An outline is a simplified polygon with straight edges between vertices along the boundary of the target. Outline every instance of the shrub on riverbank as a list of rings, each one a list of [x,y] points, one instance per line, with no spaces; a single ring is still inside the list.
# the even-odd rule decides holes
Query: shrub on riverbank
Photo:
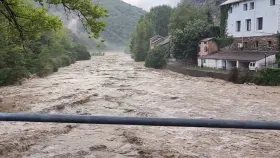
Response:
[[[67,33],[62,30],[55,32],[47,32],[41,35],[41,37],[27,41],[24,49],[21,42],[11,39],[0,38],[0,86],[13,84],[19,81],[23,78],[27,77],[31,74],[35,74],[41,77],[48,75],[54,72],[57,72],[60,67],[67,66],[71,64],[76,62],[76,60],[87,60],[91,58],[90,54],[85,46],[79,44],[75,44],[71,38],[71,34]]]
[[[241,70],[234,69],[231,71],[230,80],[231,81],[238,84],[251,83],[253,83],[257,85],[270,86],[280,86],[280,69],[274,69],[266,68],[268,69],[264,69],[259,72],[251,71],[239,71]]]
[[[147,53],[147,56],[145,62],[145,66],[147,67],[159,69],[165,67],[167,63],[166,64],[165,52],[164,48],[158,47],[156,48],[155,48],[151,50]]]
[[[86,47],[86,46],[79,44],[74,47],[76,52],[77,52],[77,60],[88,60],[92,57],[91,56],[89,52]]]

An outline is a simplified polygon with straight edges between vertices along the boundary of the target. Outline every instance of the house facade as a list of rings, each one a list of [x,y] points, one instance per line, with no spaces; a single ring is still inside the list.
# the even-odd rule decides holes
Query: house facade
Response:
[[[227,27],[227,35],[235,37],[247,37],[264,36],[268,36],[276,34],[280,29],[280,16],[279,0],[229,0],[220,5],[230,5],[230,8],[228,12]]]
[[[262,69],[263,68],[273,64],[276,60],[276,55],[278,52],[278,39],[276,35],[280,30],[280,0],[228,0],[221,4],[221,8],[227,5],[228,9],[228,16],[226,30],[227,35],[233,37],[233,43],[226,47],[221,49],[218,53],[211,54],[209,53],[203,54],[199,53],[198,62],[198,66],[208,67],[222,69],[230,69],[234,67],[247,69],[252,70]]]

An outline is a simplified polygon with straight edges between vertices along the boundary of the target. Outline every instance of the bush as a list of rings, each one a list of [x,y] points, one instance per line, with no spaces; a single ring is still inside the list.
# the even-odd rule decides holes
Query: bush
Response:
[[[90,54],[85,46],[83,45],[78,44],[78,45],[75,46],[75,50],[77,53],[77,60],[76,58],[77,61],[82,60],[89,60],[91,58]]]
[[[38,77],[43,77],[52,73],[54,70],[55,69],[52,63],[53,62],[41,62],[37,65],[36,69],[37,67],[36,75],[40,76]]]
[[[68,56],[71,58],[71,62],[72,64],[76,62],[77,54],[78,53],[74,50],[70,50],[72,51],[67,51],[66,54]]]
[[[230,74],[230,78],[229,81],[239,84],[249,83],[253,83],[258,85],[269,86],[280,86],[280,69],[266,69],[259,71],[261,72],[250,71],[246,71],[246,72],[235,69],[232,69]]]
[[[63,55],[60,57],[62,62],[62,66],[67,66],[71,65],[72,61],[72,60],[69,56],[65,55]]]
[[[260,81],[259,81],[261,85],[276,86],[280,86],[280,69],[265,69],[261,71],[261,74]]]
[[[0,86],[4,85],[8,85],[13,84],[19,81],[23,78],[28,77],[28,72],[25,67],[19,66],[17,66],[13,68],[4,68],[0,69]]]
[[[147,53],[147,56],[145,62],[145,66],[148,67],[159,69],[164,67],[165,65],[166,67],[166,63],[165,52],[164,48],[156,47],[158,48],[155,48],[151,50]]]

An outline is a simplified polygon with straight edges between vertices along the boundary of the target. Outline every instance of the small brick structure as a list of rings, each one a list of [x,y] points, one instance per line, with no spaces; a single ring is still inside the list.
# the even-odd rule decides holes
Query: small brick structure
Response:
[[[248,50],[257,51],[255,50],[264,51],[277,51],[278,49],[278,40],[275,34],[270,36],[264,36],[246,37],[241,37],[235,38],[234,37],[233,42],[231,45],[224,48],[222,49],[225,50],[231,50],[235,51],[237,50],[241,50],[238,46],[239,43],[243,43],[243,50]]]
[[[208,54],[216,53],[218,50],[218,46],[215,41],[215,38],[207,38],[202,40],[201,39],[199,46],[199,56],[210,55]]]

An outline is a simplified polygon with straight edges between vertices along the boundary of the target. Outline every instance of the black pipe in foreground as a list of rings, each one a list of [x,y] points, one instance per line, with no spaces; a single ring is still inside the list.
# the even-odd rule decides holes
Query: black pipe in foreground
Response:
[[[26,114],[20,113],[16,114],[8,113],[0,113],[0,121],[4,121],[27,122],[34,122],[57,123],[67,123],[90,124],[99,124],[122,125],[132,125],[155,126],[162,126],[185,127],[195,127],[218,128],[224,128],[247,129],[252,129],[275,130],[280,130],[280,122],[268,122],[246,121],[220,120],[195,119],[187,119],[165,118],[149,118],[127,117],[117,117],[95,116],[90,116],[68,115],[50,115],[30,114]]]

